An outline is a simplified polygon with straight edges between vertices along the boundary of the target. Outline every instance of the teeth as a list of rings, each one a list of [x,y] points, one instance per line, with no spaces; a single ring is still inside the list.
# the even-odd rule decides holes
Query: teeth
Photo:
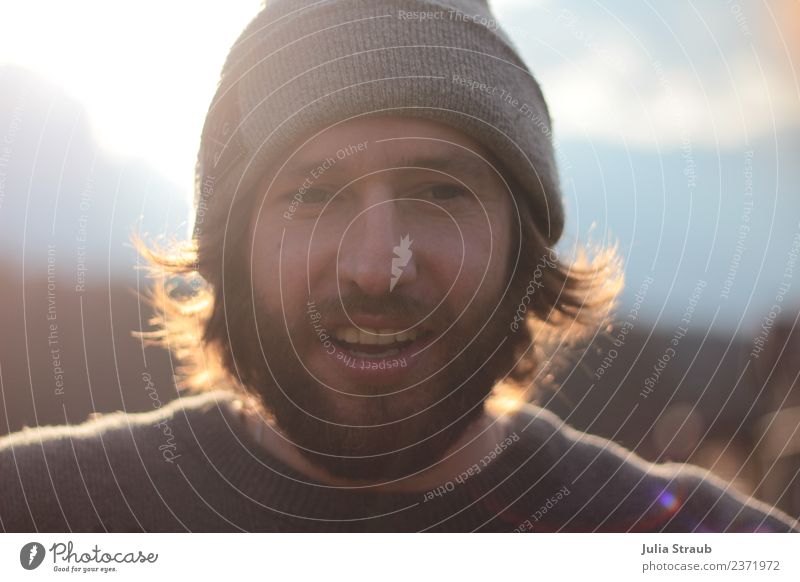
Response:
[[[394,356],[398,354],[400,350],[395,348],[391,348],[381,353],[367,353],[354,350],[349,350],[354,356],[366,359],[373,358],[377,359],[390,357]]]
[[[335,330],[334,335],[336,339],[349,344],[380,345],[388,345],[400,342],[411,341],[416,340],[419,333],[413,330],[403,332],[393,329],[381,329],[363,328],[360,330],[353,327],[344,327]]]
[[[391,344],[396,342],[395,338],[397,334],[393,333],[393,331],[389,329],[381,329],[379,333],[378,340],[378,345],[386,345]]]

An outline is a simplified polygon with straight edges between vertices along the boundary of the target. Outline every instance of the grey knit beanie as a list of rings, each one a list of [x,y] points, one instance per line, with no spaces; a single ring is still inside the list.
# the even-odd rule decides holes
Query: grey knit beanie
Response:
[[[563,211],[552,142],[550,117],[541,90],[484,0],[266,0],[263,9],[246,27],[228,55],[203,130],[196,170],[196,202],[195,236],[201,256],[214,237],[205,236],[204,224],[221,218],[228,231],[232,207],[248,199],[252,189],[278,155],[288,156],[292,144],[338,122],[361,115],[406,115],[443,122],[467,134],[492,152],[523,191],[516,193],[529,200],[539,229],[552,246],[563,230]]]

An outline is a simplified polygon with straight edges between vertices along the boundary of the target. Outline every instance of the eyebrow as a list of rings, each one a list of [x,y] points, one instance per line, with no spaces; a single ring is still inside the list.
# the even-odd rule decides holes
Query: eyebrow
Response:
[[[402,157],[397,163],[392,165],[390,169],[401,168],[421,168],[438,171],[459,178],[467,177],[480,178],[486,175],[480,157],[461,154],[452,154],[450,155],[432,155],[413,157]],[[312,171],[317,169],[324,165],[327,160],[321,160],[316,162],[299,165],[288,165],[281,173],[286,176],[299,177],[310,176]],[[333,174],[339,164],[335,163],[326,171]]]
[[[402,158],[398,167],[416,167],[439,171],[448,174],[452,175],[457,178],[467,176],[479,178],[485,175],[485,170],[482,166],[480,158],[461,154],[454,155],[419,157],[410,159]]]

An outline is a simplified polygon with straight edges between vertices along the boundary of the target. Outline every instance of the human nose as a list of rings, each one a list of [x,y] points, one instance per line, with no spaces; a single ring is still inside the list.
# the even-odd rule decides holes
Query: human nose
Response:
[[[353,223],[345,235],[339,257],[339,278],[342,286],[355,285],[365,294],[380,296],[412,283],[417,278],[417,266],[414,257],[413,236],[406,230],[396,202],[392,201],[385,201],[365,210]]]

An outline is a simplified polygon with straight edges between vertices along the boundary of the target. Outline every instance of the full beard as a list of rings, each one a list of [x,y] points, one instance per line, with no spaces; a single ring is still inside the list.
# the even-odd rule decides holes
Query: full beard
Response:
[[[266,414],[272,417],[283,434],[313,464],[334,476],[351,480],[377,482],[400,479],[418,473],[435,464],[464,432],[468,425],[483,414],[485,401],[496,383],[513,369],[522,335],[507,337],[514,292],[509,290],[491,321],[478,333],[485,321],[463,318],[450,329],[442,345],[442,362],[450,362],[442,371],[428,370],[420,378],[432,377],[412,387],[397,386],[387,394],[361,387],[358,394],[349,393],[340,386],[328,387],[313,377],[298,358],[297,348],[318,340],[301,316],[287,330],[282,312],[274,312],[252,298],[236,310],[240,315],[233,328],[239,331],[229,341],[240,381],[245,389],[258,398]],[[425,314],[425,307],[396,295],[379,300],[365,296],[345,297],[321,304],[323,312],[340,309],[343,302],[350,310],[393,311]],[[431,319],[445,325],[435,328],[443,330],[455,319],[449,313],[433,313]],[[492,310],[473,306],[472,313],[489,314]]]

